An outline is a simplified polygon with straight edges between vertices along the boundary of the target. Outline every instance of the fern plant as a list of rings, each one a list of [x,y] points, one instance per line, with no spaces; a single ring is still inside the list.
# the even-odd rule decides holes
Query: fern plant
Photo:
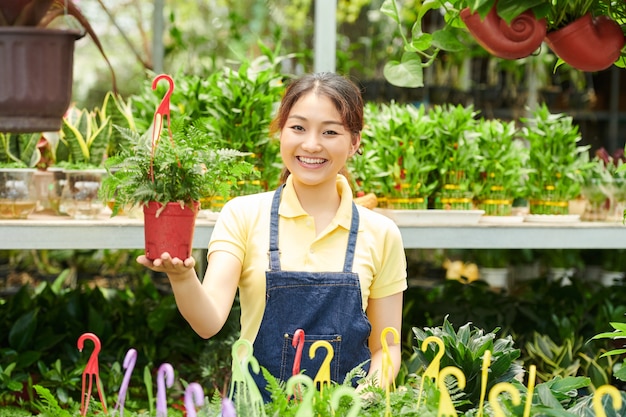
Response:
[[[171,126],[172,135],[163,134],[157,141],[157,145],[153,148],[150,135],[141,136],[135,131],[122,128],[117,128],[129,141],[132,145],[122,150],[116,155],[106,160],[105,167],[109,174],[103,181],[99,196],[107,201],[114,201],[111,214],[115,215],[124,207],[148,204],[153,201],[165,205],[171,202],[177,202],[190,207],[202,198],[217,195],[228,197],[231,188],[237,181],[254,173],[253,166],[241,158],[247,154],[231,149],[218,149],[209,140],[205,120],[199,120],[189,127],[179,120],[173,120]]]

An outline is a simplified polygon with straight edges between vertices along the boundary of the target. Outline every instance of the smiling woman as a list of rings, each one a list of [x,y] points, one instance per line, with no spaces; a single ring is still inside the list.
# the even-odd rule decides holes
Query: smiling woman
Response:
[[[154,261],[139,256],[139,262],[156,271],[168,273],[180,312],[201,337],[213,337],[225,322],[238,289],[241,308],[241,337],[253,344],[254,355],[260,365],[281,381],[286,381],[291,374],[296,351],[290,346],[297,330],[303,331],[306,351],[314,342],[327,341],[338,354],[329,362],[332,381],[341,382],[349,375],[354,385],[367,374],[366,383],[388,386],[399,372],[401,346],[390,334],[387,341],[388,349],[384,363],[392,365],[386,379],[380,379],[383,361],[383,330],[390,327],[400,331],[402,316],[402,293],[406,288],[406,260],[400,231],[392,220],[354,203],[352,190],[344,174],[347,160],[359,151],[363,122],[363,101],[358,87],[348,79],[332,72],[302,76],[287,87],[272,128],[280,137],[281,155],[285,164],[284,180],[276,191],[236,197],[224,205],[209,241],[208,264],[204,280],[200,283],[194,271],[195,260],[172,258],[167,252]],[[306,370],[319,369],[323,358],[302,358],[301,367]],[[259,374],[254,377],[266,401],[270,399],[265,378]]]

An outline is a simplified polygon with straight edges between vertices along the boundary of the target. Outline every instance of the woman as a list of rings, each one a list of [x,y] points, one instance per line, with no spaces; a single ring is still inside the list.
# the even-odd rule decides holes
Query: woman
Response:
[[[234,198],[225,205],[214,228],[209,244],[208,263],[204,279],[201,284],[195,272],[195,260],[172,258],[166,253],[152,262],[141,255],[137,261],[153,270],[167,273],[180,311],[196,332],[205,339],[215,335],[225,324],[238,289],[240,296],[242,337],[253,343],[255,358],[277,378],[285,381],[290,377],[295,353],[292,342],[295,331],[302,328],[305,335],[305,349],[300,369],[313,378],[324,358],[309,359],[307,347],[317,340],[326,340],[333,346],[334,354],[331,364],[331,380],[341,383],[351,370],[360,365],[368,372],[368,381],[376,381],[384,386],[398,374],[402,349],[390,333],[387,342],[394,370],[381,380],[383,351],[380,336],[385,328],[392,327],[400,332],[402,315],[402,293],[406,288],[406,260],[399,229],[389,218],[354,204],[348,180],[343,174],[346,162],[360,149],[363,124],[363,102],[359,89],[347,79],[332,72],[302,76],[288,86],[271,128],[279,134],[281,156],[285,166],[282,185],[275,191]],[[261,388],[266,384],[260,375],[256,380]]]

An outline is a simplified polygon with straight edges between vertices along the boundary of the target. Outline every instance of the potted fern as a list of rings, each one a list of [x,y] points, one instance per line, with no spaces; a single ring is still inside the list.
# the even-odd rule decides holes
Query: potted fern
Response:
[[[152,260],[165,252],[184,260],[190,256],[196,216],[200,207],[200,199],[217,195],[227,198],[232,187],[244,178],[248,178],[256,172],[251,164],[242,159],[248,154],[232,149],[219,149],[213,141],[205,119],[199,119],[191,124],[183,118],[172,120],[165,129],[161,129],[157,114],[164,109],[169,109],[169,100],[160,104],[155,117],[154,126],[144,135],[127,128],[117,128],[131,144],[106,160],[105,165],[108,174],[103,180],[99,194],[104,201],[112,201],[112,216],[119,214],[122,208],[136,206],[142,207],[144,215],[145,243],[146,256]],[[153,88],[162,76],[157,76]]]

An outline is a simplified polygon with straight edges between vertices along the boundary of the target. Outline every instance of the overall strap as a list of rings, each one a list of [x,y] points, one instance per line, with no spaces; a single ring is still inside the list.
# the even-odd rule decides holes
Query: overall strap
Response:
[[[270,226],[270,234],[269,251],[270,263],[269,267],[271,271],[276,271],[280,270],[280,261],[279,257],[280,253],[278,246],[278,228],[279,216],[278,214],[282,191],[285,185],[282,185],[275,191],[271,207]]]
[[[358,210],[355,203],[353,201],[352,206],[352,218],[351,225],[345,259],[343,272],[352,272],[353,264],[355,253],[359,224],[359,215]]]

